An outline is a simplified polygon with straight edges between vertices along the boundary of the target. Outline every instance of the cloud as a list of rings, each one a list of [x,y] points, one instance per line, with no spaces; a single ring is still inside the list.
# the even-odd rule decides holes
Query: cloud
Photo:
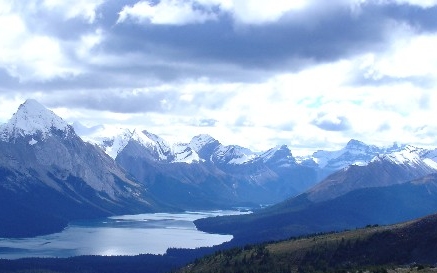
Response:
[[[126,6],[120,11],[117,23],[121,23],[129,19],[140,22],[149,22],[152,24],[179,25],[198,23],[204,23],[205,21],[217,19],[215,14],[201,7],[194,1],[163,0],[162,0],[156,4],[148,1],[141,1],[132,6]]]
[[[66,77],[80,73],[79,71],[69,63],[64,54],[62,46],[57,40],[45,35],[37,35],[30,33],[24,21],[16,14],[11,14],[0,16],[0,33],[2,33],[2,38],[0,42],[0,67],[6,70],[9,75],[18,78],[22,81],[37,80],[48,80],[57,77]]]
[[[380,125],[377,130],[377,131],[381,132],[379,131],[387,131],[391,129],[391,128],[390,124],[386,123],[384,123]]]
[[[90,135],[98,132],[104,129],[104,127],[103,125],[99,125],[88,127],[77,121],[72,124],[72,125],[74,128],[75,132],[79,135]]]
[[[261,24],[274,22],[278,20],[285,14],[291,11],[303,9],[309,1],[303,0],[291,1],[273,0],[268,2],[253,0],[240,1],[238,0],[191,0],[186,1],[168,0],[161,0],[156,3],[151,1],[142,1],[138,2],[132,6],[124,6],[119,14],[118,23],[131,19],[140,23],[148,22],[152,24],[185,25],[183,24],[197,24],[212,20],[216,20],[225,13],[233,17],[237,23],[248,24]]]
[[[48,10],[58,12],[66,19],[81,18],[85,20],[90,24],[94,23],[98,15],[97,10],[104,2],[104,0],[42,0],[42,6]]]
[[[434,118],[437,107],[437,71],[437,38],[436,1],[368,0],[301,1],[173,0],[152,1],[124,0],[61,1],[47,0],[11,1],[0,0],[0,104],[2,121],[10,117],[20,103],[29,97],[36,98],[71,122],[78,120],[88,125],[107,124],[117,127],[142,127],[163,136],[188,139],[200,133],[209,133],[221,141],[261,150],[280,144],[290,144],[302,150],[323,148],[334,139],[334,146],[340,147],[352,137],[374,144],[398,142],[432,143],[431,133],[437,126]]]
[[[274,22],[278,20],[286,14],[291,11],[298,11],[304,9],[310,1],[305,0],[287,1],[278,0],[264,1],[251,0],[243,1],[233,0],[235,1],[217,1],[222,3],[222,9],[230,13],[236,22],[244,24],[259,24],[270,23]],[[223,2],[229,3],[224,5]]]
[[[8,3],[4,1],[0,1],[0,31],[2,35],[0,42],[0,68],[4,70],[12,77],[19,79],[20,82],[47,82],[57,78],[69,79],[82,73],[82,65],[77,63],[70,55],[71,48],[81,48],[82,52],[85,52],[84,46],[91,48],[88,40],[69,40],[65,41],[63,37],[59,37],[51,33],[52,28],[60,24],[57,22],[48,22],[51,20],[55,20],[52,16],[52,11],[59,12],[63,14],[66,20],[78,17],[84,17],[91,22],[95,19],[91,13],[99,5],[104,1],[57,1],[51,0],[41,1],[35,0],[25,4],[18,2]],[[40,20],[43,16],[47,21]]]
[[[323,130],[330,131],[343,131],[348,130],[352,127],[351,126],[347,118],[343,116],[339,116],[325,113],[319,113],[312,123],[318,127]]]
[[[202,118],[200,119],[195,119],[191,120],[190,124],[193,126],[202,127],[215,127],[218,122],[218,121],[214,119]]]
[[[396,3],[401,4],[407,4],[421,7],[422,8],[430,8],[436,6],[437,6],[437,1],[435,0],[395,0]]]

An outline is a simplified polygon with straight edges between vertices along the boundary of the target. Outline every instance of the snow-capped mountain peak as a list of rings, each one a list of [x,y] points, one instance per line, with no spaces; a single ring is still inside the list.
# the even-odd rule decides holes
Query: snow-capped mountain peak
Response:
[[[379,161],[386,160],[392,163],[399,165],[411,165],[409,166],[419,165],[422,161],[422,155],[425,154],[426,150],[425,149],[416,147],[411,145],[406,145],[402,150],[394,152],[376,156],[372,161]]]
[[[172,147],[173,157],[174,157],[173,161],[174,163],[179,162],[187,163],[189,164],[201,161],[199,156],[196,151],[193,150],[189,145],[190,144],[180,143],[174,143]]]
[[[132,137],[132,139],[138,142],[144,147],[152,150],[156,152],[159,158],[159,160],[168,160],[169,158],[168,157],[170,153],[171,155],[171,148],[167,142],[163,139],[160,137],[145,130],[139,132],[138,130],[134,130]]]
[[[108,155],[114,159],[115,159],[120,152],[124,149],[132,137],[133,133],[133,132],[128,129],[119,129],[119,131],[115,136],[111,137],[104,137],[99,145]]]
[[[347,143],[345,148],[349,150],[360,150],[364,148],[364,149],[368,147],[364,142],[358,140],[352,139]]]
[[[194,151],[198,152],[206,145],[212,143],[217,142],[217,140],[207,134],[201,134],[192,138],[192,139],[189,144],[189,145]]]
[[[246,163],[250,161],[256,157],[256,154],[249,149],[236,145],[231,145],[227,146],[219,145],[214,152],[213,159],[214,162],[224,163],[237,165]]]
[[[266,152],[262,153],[259,157],[264,163],[273,162],[277,163],[278,164],[283,167],[284,167],[296,164],[296,160],[293,156],[291,151],[287,145],[280,145],[266,151]]]
[[[406,146],[399,146],[396,142],[393,146],[381,148],[373,145],[368,145],[360,141],[352,139],[347,143],[345,147],[339,150],[333,151],[318,151],[313,154],[312,159],[317,163],[319,167],[332,170],[339,170],[347,167],[351,165],[357,165],[359,166],[366,165],[370,162],[377,156],[385,154],[389,154],[394,152],[398,152]]]
[[[34,99],[28,99],[22,104],[20,106],[17,111],[8,122],[0,127],[1,135],[1,140],[6,140],[20,136],[24,136],[28,135],[31,136],[41,132],[42,137],[44,138],[49,135],[55,130],[60,130],[67,134],[73,129],[65,121],[50,110],[46,108]]]

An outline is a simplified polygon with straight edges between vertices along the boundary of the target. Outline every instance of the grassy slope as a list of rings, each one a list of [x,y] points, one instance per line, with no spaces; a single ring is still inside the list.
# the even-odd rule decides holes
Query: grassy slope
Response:
[[[396,225],[372,227],[338,233],[326,234],[259,245],[247,246],[217,253],[199,260],[180,271],[184,273],[193,272],[314,272],[322,271],[329,272],[341,272],[345,270],[353,270],[365,268],[371,268],[373,272],[378,272],[380,266],[397,265],[403,265],[413,263],[433,264],[437,262],[437,215],[432,215],[421,219]],[[398,269],[391,272],[400,272],[405,269]]]

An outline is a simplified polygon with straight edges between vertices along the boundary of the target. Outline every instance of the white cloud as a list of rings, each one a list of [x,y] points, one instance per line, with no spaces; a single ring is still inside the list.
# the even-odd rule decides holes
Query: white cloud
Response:
[[[435,6],[437,6],[437,0],[395,0],[393,1],[399,4],[407,4],[417,6],[424,8],[429,8]]]
[[[82,35],[75,40],[73,39],[66,41],[57,37],[45,34],[43,26],[44,22],[39,25],[35,25],[34,16],[40,16],[37,11],[45,8],[50,10],[55,9],[56,11],[65,12],[66,18],[71,18],[77,16],[85,18],[88,20],[94,20],[91,10],[94,10],[102,1],[62,1],[46,0],[42,5],[38,5],[39,1],[29,1],[28,5],[20,6],[20,3],[12,2],[0,1],[0,32],[2,37],[0,40],[0,69],[4,69],[11,76],[17,78],[22,82],[38,81],[42,82],[58,78],[67,78],[82,73],[80,65],[74,63],[69,56],[71,50],[76,51],[81,60],[88,61],[84,58],[89,56],[88,52],[101,42],[103,36],[102,32],[98,30],[91,34]]]
[[[285,14],[288,12],[293,11],[304,9],[307,5],[309,1],[307,0],[286,1],[280,0],[260,1],[256,0],[249,0],[243,1],[236,0],[232,1],[225,1],[221,6],[223,9],[231,13],[236,21],[241,23],[250,24],[258,24],[274,22],[281,18]]]
[[[149,1],[141,1],[132,6],[125,6],[119,14],[118,23],[125,22],[129,18],[139,22],[147,21],[153,24],[169,24],[178,25],[200,23],[211,20],[216,20],[219,15],[224,12],[230,13],[236,22],[246,24],[258,24],[275,22],[285,14],[291,11],[298,11],[304,9],[310,1],[306,0],[285,1],[281,0],[260,1],[256,0],[248,0],[244,1],[238,0],[189,0],[185,1],[169,0],[162,0],[155,4]]]
[[[74,47],[79,58],[83,60],[87,60],[91,61],[94,60],[95,56],[91,53],[93,49],[94,49],[104,41],[105,37],[104,33],[102,29],[96,29],[94,32],[85,34],[81,36],[79,41],[76,43]]]
[[[421,33],[413,26],[403,23],[391,21],[384,26],[387,38],[387,42],[384,50],[377,52],[370,52],[362,56],[361,70],[366,71],[364,76],[370,79],[379,80],[386,77],[397,78],[422,77],[437,78],[437,53],[435,49],[437,46],[437,33],[427,32],[429,33]]]
[[[23,81],[36,80],[46,80],[60,76],[62,77],[79,73],[73,68],[69,67],[63,54],[61,46],[58,41],[47,36],[40,35],[36,35],[29,33],[24,21],[16,14],[0,15],[0,33],[2,33],[2,38],[0,41],[0,66],[4,69],[11,75],[18,78]]]
[[[295,0],[291,1],[277,0],[264,1],[254,0],[188,0],[184,1],[172,0],[161,0],[156,3],[151,1],[143,0],[131,6],[125,6],[119,14],[118,23],[124,22],[129,19],[142,23],[147,22],[154,24],[162,24],[179,25],[201,23],[211,20],[216,20],[221,13],[228,13],[233,17],[234,21],[240,24],[250,24],[255,25],[269,23],[273,23],[279,20],[287,14],[298,14],[312,10],[319,10],[330,9],[334,7],[348,7],[353,15],[359,15],[363,5],[370,4],[385,5],[393,3],[400,4],[407,4],[427,8],[437,5],[437,0],[338,0],[332,1],[327,4],[312,0]],[[297,16],[302,19],[307,20],[306,16],[302,17]]]
[[[141,1],[132,6],[125,6],[119,14],[118,23],[124,22],[128,19],[141,22],[147,21],[153,24],[160,24],[179,25],[197,23],[202,23],[208,20],[216,20],[216,15],[208,11],[208,10],[196,8],[195,1],[162,0],[158,4],[154,5],[153,3],[145,1]]]
[[[26,84],[18,85],[23,90],[36,81],[41,91],[45,86],[42,82],[57,79],[49,88],[58,83],[61,91],[42,91],[36,95],[28,90],[15,93],[7,98],[0,94],[1,119],[9,118],[23,100],[30,96],[55,105],[72,103],[72,96],[83,99],[75,102],[76,109],[60,108],[54,110],[69,121],[79,120],[87,124],[105,123],[117,127],[139,127],[147,129],[172,141],[188,141],[192,136],[202,133],[209,133],[225,144],[237,144],[257,150],[267,149],[279,144],[289,144],[303,153],[315,149],[337,148],[353,137],[372,144],[385,145],[395,141],[429,145],[437,142],[432,135],[437,132],[437,92],[437,34],[430,32],[425,33],[404,23],[381,21],[381,28],[387,30],[377,42],[379,51],[361,52],[354,56],[344,53],[345,58],[319,63],[311,63],[311,57],[297,70],[257,70],[253,82],[225,82],[219,76],[213,80],[191,76],[189,70],[194,69],[209,71],[213,68],[225,75],[241,73],[243,69],[256,70],[248,65],[242,68],[236,59],[226,63],[205,61],[200,68],[198,63],[171,57],[178,54],[177,43],[174,49],[143,47],[136,40],[129,49],[117,50],[126,45],[117,40],[120,28],[109,28],[99,21],[99,29],[92,23],[98,21],[101,1],[76,1],[30,0],[30,7],[0,0],[0,67]],[[194,24],[221,19],[223,15],[241,24],[257,24],[272,23],[284,18],[318,11],[329,5],[357,8],[356,20],[360,20],[359,9],[366,9],[366,3],[386,5],[395,1],[375,0],[336,0],[327,4],[313,1],[197,0],[178,1],[174,0],[142,1],[126,7],[119,13],[118,22],[131,21],[155,24]],[[37,25],[29,25],[38,21],[34,16],[44,14],[43,10],[52,12],[58,23],[73,18],[85,20],[89,25],[77,19],[58,29],[78,27],[57,37],[54,28],[46,29],[47,22]],[[165,70],[169,67],[185,75],[188,79],[169,80],[164,83],[149,76],[144,67]],[[111,74],[113,68],[120,74],[110,79],[115,85],[105,90],[93,77]],[[398,1],[425,8],[434,5],[436,1]],[[86,89],[83,82],[76,82],[68,77],[84,73],[84,80],[97,89]],[[79,107],[98,108],[100,98],[115,97],[104,102],[112,104],[93,111]],[[143,104],[160,104],[155,108],[146,108]],[[345,43],[344,52],[352,52]],[[337,35],[338,31],[332,28],[332,35]],[[93,98],[93,103],[88,103],[87,98]],[[8,87],[0,86],[2,91]],[[129,36],[133,40],[139,37]]]
[[[62,14],[67,19],[78,18],[76,17],[82,18],[89,23],[93,23],[96,19],[97,15],[96,11],[100,5],[104,4],[104,0],[43,0],[42,5],[47,9],[56,11]]]
[[[435,49],[437,46],[437,34],[424,34],[402,38],[398,38],[394,43],[391,48],[382,54],[378,54],[371,55],[371,59],[374,59],[369,68],[372,70],[371,76],[377,79],[387,76],[397,78],[420,77],[437,77],[437,53]]]

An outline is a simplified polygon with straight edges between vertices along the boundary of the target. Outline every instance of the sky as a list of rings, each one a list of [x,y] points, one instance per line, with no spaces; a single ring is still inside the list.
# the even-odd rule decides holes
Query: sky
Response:
[[[235,144],[259,151],[286,144],[298,156],[321,149],[330,150],[344,146],[352,138],[371,144],[386,147],[394,142],[437,148],[437,0],[294,0],[183,0],[28,0],[24,1],[0,0],[0,123],[5,123],[26,99],[35,99],[71,123],[80,122],[83,126],[80,132],[94,132],[103,125],[109,133],[116,128],[145,129],[171,142],[188,142],[194,135],[209,134],[225,145]]]

